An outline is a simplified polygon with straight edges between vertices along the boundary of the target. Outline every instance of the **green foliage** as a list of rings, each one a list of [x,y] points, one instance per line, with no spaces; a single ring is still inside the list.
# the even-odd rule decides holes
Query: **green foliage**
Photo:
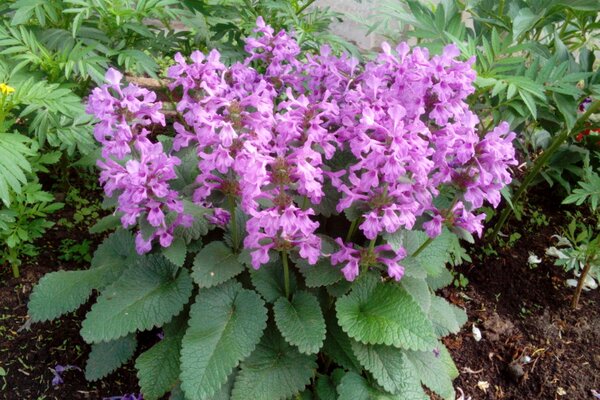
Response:
[[[138,372],[139,383],[144,398],[150,400],[157,400],[176,386],[180,372],[180,364],[179,360],[181,348],[181,342],[186,322],[186,319],[178,316],[164,328],[164,338],[148,350],[143,353],[136,359],[135,366]]]
[[[115,283],[104,290],[82,323],[81,336],[89,343],[97,343],[116,339],[138,330],[147,330],[170,321],[172,317],[180,312],[189,299],[193,286],[191,279],[187,270],[177,268],[165,259],[159,256],[148,256],[124,272]]]
[[[236,254],[222,242],[212,242],[202,249],[197,255],[194,262],[192,277],[197,284],[202,288],[208,288],[222,283],[232,278],[241,273],[244,269],[243,264],[238,261]]]
[[[337,315],[340,326],[351,337],[364,343],[373,344],[383,344],[396,347],[417,350],[432,350],[435,346],[435,337],[433,328],[427,316],[407,292],[397,284],[391,283],[380,283],[374,276],[365,275],[355,285],[349,294],[337,300],[336,305]]]
[[[103,342],[92,345],[92,349],[90,353],[86,365],[85,372],[86,380],[91,381],[98,380],[106,376],[128,361],[133,355],[137,347],[137,341],[135,335],[130,335],[108,342]]]
[[[326,331],[325,322],[317,298],[313,295],[307,292],[296,292],[291,301],[282,296],[274,303],[273,308],[275,321],[279,330],[287,342],[297,347],[301,353],[310,354],[318,353],[323,344]]]
[[[259,400],[273,400],[286,399],[300,392],[310,381],[316,367],[316,356],[301,354],[295,348],[291,346],[274,330],[268,330],[256,349],[247,360],[242,363],[241,370],[236,378],[231,397],[232,400],[244,400],[249,398]]]
[[[254,350],[259,341],[266,326],[267,315],[263,300],[253,291],[243,289],[239,283],[230,282],[226,284],[201,291],[191,309],[189,327],[183,339],[181,352],[182,388],[188,397],[196,399],[207,399],[219,390],[235,367]]]

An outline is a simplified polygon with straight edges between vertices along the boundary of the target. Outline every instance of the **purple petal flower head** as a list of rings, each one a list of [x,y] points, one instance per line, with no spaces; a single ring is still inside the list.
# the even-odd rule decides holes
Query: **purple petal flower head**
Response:
[[[143,396],[141,393],[136,395],[136,394],[131,393],[133,394],[127,394],[119,396],[115,396],[107,397],[103,398],[103,400],[143,400]]]

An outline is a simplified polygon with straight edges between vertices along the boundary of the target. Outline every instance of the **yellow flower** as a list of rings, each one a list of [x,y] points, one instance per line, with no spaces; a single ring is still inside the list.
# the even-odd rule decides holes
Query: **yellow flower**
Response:
[[[16,90],[14,88],[4,83],[0,83],[0,93],[7,95],[12,93]]]

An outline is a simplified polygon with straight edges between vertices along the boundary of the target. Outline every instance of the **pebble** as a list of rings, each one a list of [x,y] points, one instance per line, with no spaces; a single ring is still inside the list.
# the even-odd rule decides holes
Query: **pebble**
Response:
[[[523,368],[521,364],[517,362],[512,362],[514,363],[509,364],[508,372],[509,372],[510,377],[513,381],[518,383],[523,376],[524,376],[524,372]]]

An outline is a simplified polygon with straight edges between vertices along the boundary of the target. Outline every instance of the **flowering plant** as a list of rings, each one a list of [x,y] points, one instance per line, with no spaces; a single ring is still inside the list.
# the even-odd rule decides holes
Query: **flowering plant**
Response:
[[[86,374],[99,379],[135,354],[136,332],[162,327],[164,338],[136,359],[142,391],[146,399],[156,399],[170,391],[188,399],[281,399],[313,393],[320,398],[360,399],[381,396],[402,399],[427,399],[422,384],[446,399],[454,398],[452,380],[458,373],[439,337],[458,331],[467,318],[465,312],[434,293],[453,279],[445,266],[461,239],[482,234],[484,214],[477,210],[487,201],[497,207],[501,189],[510,182],[509,166],[516,164],[509,125],[504,122],[488,133],[477,132],[478,119],[464,100],[472,93],[475,75],[470,62],[457,62],[458,50],[448,45],[441,55],[431,57],[426,50],[401,44],[395,50],[385,43],[376,59],[363,64],[347,56],[334,56],[325,45],[318,54],[301,55],[297,42],[284,31],[277,33],[258,18],[255,37],[246,39],[247,59],[228,67],[221,62],[218,51],[192,53],[189,60],[178,54],[169,72],[171,97],[177,100],[175,117],[169,119],[156,94],[132,84],[123,87],[121,73],[110,69],[106,75],[107,84],[93,91],[87,110],[96,116],[95,138],[103,145],[100,179],[124,228],[135,227],[135,236],[120,228],[97,249],[90,270],[52,273],[43,278],[30,297],[30,315],[39,322],[78,308],[95,288],[101,293],[82,325],[82,337],[93,346]],[[112,360],[96,360],[109,349],[115,353]],[[61,289],[61,299],[48,301]]]

